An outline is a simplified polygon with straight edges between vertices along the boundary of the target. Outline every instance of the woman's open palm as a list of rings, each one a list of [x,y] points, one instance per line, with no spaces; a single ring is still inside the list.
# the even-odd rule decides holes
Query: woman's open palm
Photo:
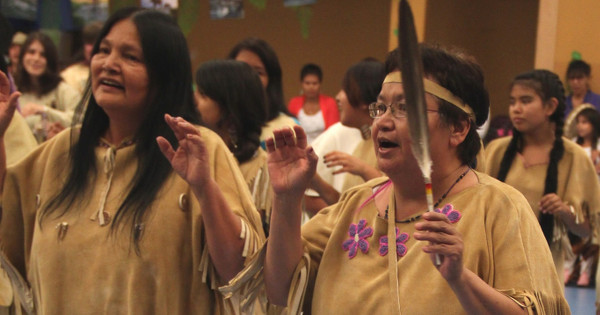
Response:
[[[210,177],[208,157],[204,143],[197,128],[182,118],[178,117],[172,117],[166,113],[165,120],[174,132],[179,143],[177,150],[174,150],[170,143],[163,137],[158,137],[157,142],[162,152],[171,164],[175,172],[188,182],[192,187],[203,187]]]
[[[268,165],[271,182],[274,192],[278,194],[285,194],[290,193],[303,194],[310,180],[314,176],[316,169],[316,165],[318,158],[311,147],[307,147],[307,139],[304,130],[299,126],[294,126],[294,129],[288,128],[275,130],[272,138],[267,139],[266,143],[268,155]]]
[[[3,136],[8,127],[16,109],[18,97],[21,95],[19,92],[10,93],[10,82],[8,78],[4,73],[0,71],[0,136]]]

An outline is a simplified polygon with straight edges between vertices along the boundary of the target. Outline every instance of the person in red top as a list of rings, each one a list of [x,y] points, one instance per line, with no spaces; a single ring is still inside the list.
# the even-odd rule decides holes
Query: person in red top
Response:
[[[288,106],[290,113],[297,117],[301,126],[303,127],[307,134],[309,143],[330,126],[339,121],[339,111],[336,102],[332,97],[324,95],[320,93],[320,87],[322,79],[322,70],[318,65],[309,63],[303,66],[300,77],[302,85],[302,95],[291,99]]]

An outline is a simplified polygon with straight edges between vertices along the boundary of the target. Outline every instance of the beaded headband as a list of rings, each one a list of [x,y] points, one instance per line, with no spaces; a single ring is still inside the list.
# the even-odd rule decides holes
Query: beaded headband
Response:
[[[454,105],[459,108],[464,112],[471,118],[474,119],[475,117],[474,113],[471,107],[463,102],[461,99],[445,88],[438,84],[428,79],[423,78],[424,88],[426,92],[446,101]],[[384,83],[402,83],[401,71],[396,71],[388,74],[385,78]]]

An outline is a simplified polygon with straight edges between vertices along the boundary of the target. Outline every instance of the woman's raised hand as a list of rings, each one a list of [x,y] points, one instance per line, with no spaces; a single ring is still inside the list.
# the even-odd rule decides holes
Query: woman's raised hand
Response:
[[[334,175],[339,174],[346,172],[356,175],[360,175],[361,170],[368,166],[366,163],[355,157],[349,154],[342,152],[337,151],[333,151],[324,155],[324,162],[328,168],[332,167],[341,166],[341,168],[333,172]]]
[[[208,156],[204,143],[197,128],[182,118],[178,117],[173,117],[165,113],[165,120],[174,133],[179,143],[177,150],[174,150],[168,140],[163,137],[158,137],[157,142],[162,152],[171,164],[175,172],[185,180],[193,187],[200,188],[204,187],[208,180],[210,180],[210,174]]]
[[[362,177],[366,181],[382,175],[377,169],[367,163],[352,155],[342,152],[337,151],[333,151],[328,153],[324,156],[324,162],[328,168],[339,166],[342,166],[331,174],[335,175],[340,174],[347,172],[351,174],[356,175]]]
[[[11,121],[13,116],[16,109],[18,97],[21,95],[19,92],[10,93],[10,82],[8,78],[4,73],[0,71],[0,137],[3,137],[6,130]]]
[[[307,138],[303,129],[299,126],[294,126],[294,129],[288,128],[280,129],[273,131],[273,137],[266,140],[266,144],[268,155],[268,165],[271,183],[275,193],[280,195],[289,194],[303,195],[310,181],[313,177],[316,171],[316,166],[318,158],[311,147],[307,146]]]

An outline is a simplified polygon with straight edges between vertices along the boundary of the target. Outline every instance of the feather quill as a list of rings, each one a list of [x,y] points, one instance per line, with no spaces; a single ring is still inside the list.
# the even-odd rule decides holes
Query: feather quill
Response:
[[[420,56],[413,15],[407,0],[401,0],[399,8],[399,30],[398,34],[399,40],[401,73],[406,105],[407,118],[411,139],[411,149],[417,161],[424,178],[428,210],[433,212],[433,195],[431,187],[431,173],[432,163],[429,146],[429,136],[427,110],[423,80],[423,71],[422,60]],[[441,265],[440,257],[436,254],[436,265]]]

